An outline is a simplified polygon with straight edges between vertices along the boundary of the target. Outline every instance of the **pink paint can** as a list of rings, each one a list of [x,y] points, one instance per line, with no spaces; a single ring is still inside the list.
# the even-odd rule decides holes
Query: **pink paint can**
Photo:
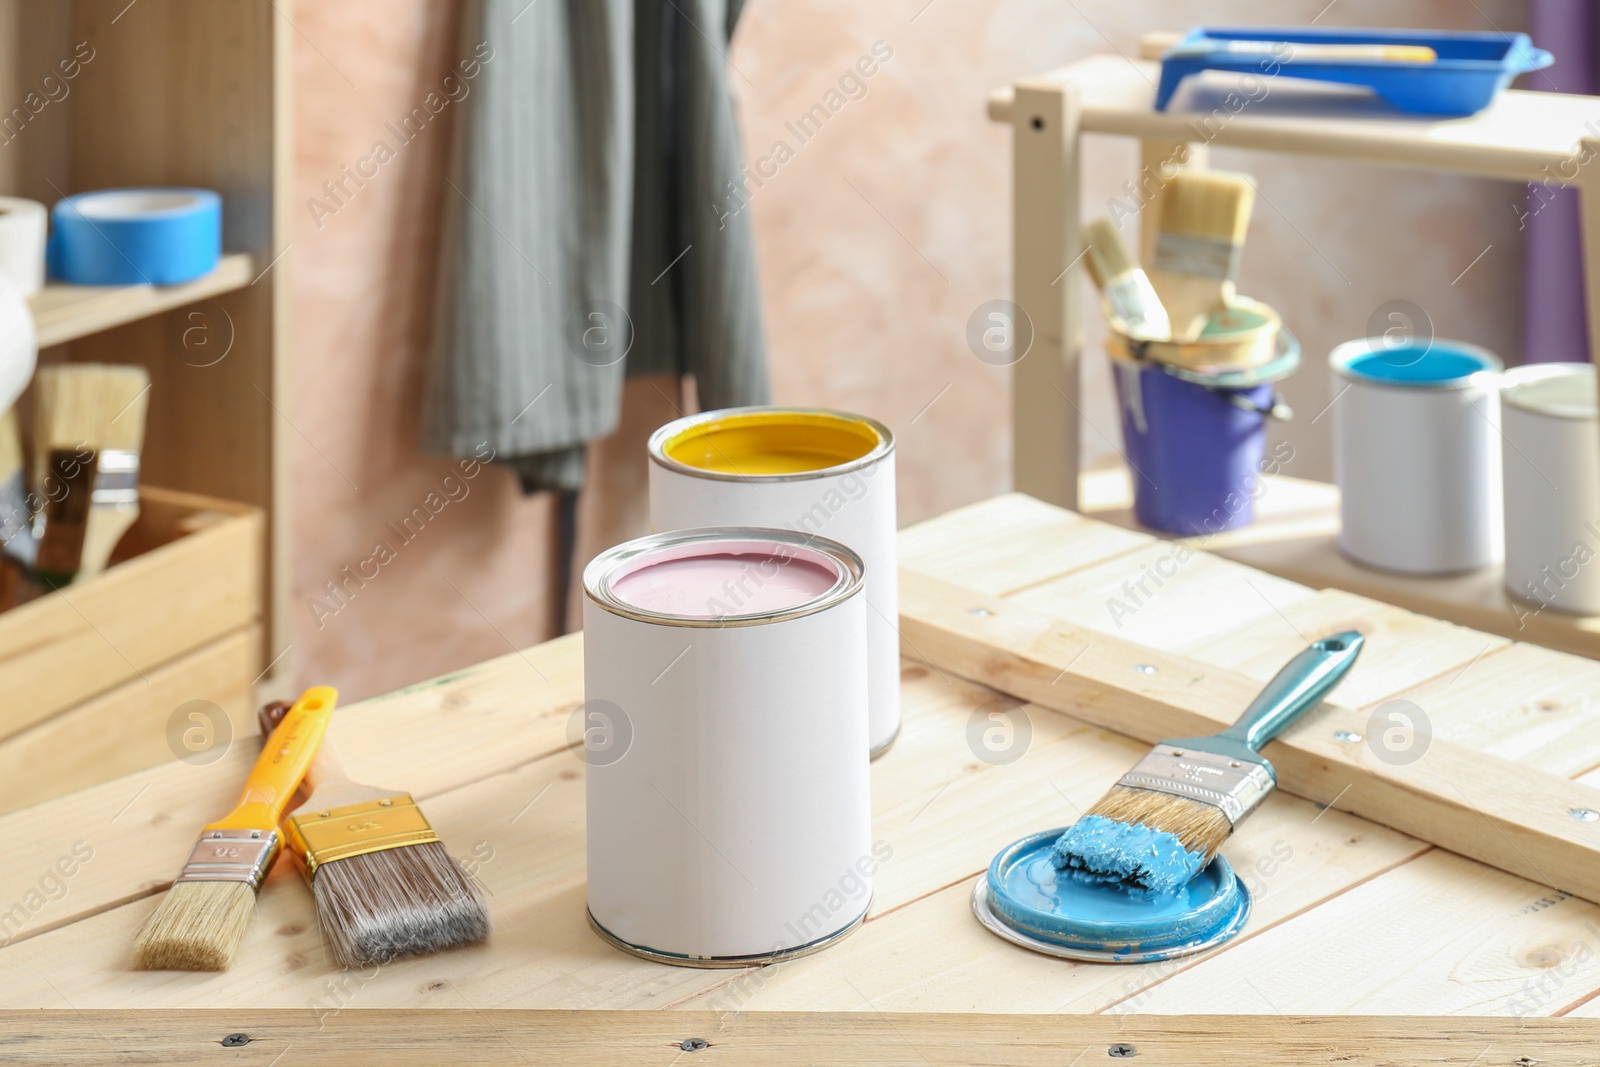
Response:
[[[589,917],[599,936],[634,955],[684,966],[737,967],[808,954],[845,936],[863,921],[871,899],[866,608],[861,557],[836,541],[777,529],[725,527],[652,534],[597,555],[585,570],[585,735]]]

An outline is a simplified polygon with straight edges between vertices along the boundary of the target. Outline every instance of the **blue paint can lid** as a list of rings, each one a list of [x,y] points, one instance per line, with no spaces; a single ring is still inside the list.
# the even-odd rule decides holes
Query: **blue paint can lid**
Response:
[[[1250,893],[1225,859],[1218,856],[1178,895],[1140,900],[1118,888],[1084,883],[1055,868],[1051,849],[1065,827],[1034,833],[1000,850],[975,888],[973,906],[981,923],[1001,937],[1036,951],[1065,958],[1099,962],[1136,963],[1172,958],[1203,951],[1232,938],[1247,922],[1251,906]]]

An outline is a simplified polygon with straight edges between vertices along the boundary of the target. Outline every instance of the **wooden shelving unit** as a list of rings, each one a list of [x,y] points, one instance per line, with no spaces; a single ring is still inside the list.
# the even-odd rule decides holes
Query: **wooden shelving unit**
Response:
[[[1515,91],[1504,91],[1487,110],[1467,118],[1437,121],[1399,116],[1378,105],[1302,84],[1279,88],[1236,113],[1227,107],[1225,90],[1185,87],[1166,113],[1153,110],[1160,56],[1177,36],[1166,32],[1144,37],[1139,61],[1105,54],[994,91],[988,99],[988,116],[1013,128],[1013,262],[1015,302],[1032,319],[1034,342],[1028,357],[1015,365],[1013,383],[1013,487],[1053,503],[1076,506],[1079,470],[1079,356],[1082,345],[1079,138],[1084,133],[1123,135],[1141,142],[1141,167],[1153,170],[1182,146],[1189,147],[1189,165],[1203,165],[1209,145],[1458,173],[1521,182],[1549,182],[1581,188],[1591,354],[1600,360],[1600,166],[1577,166],[1582,153],[1600,153],[1600,98]]]
[[[119,552],[151,551],[0,616],[0,674],[15,700],[0,710],[0,768],[12,767],[15,788],[0,800],[7,807],[172,758],[168,717],[188,701],[205,700],[224,710],[239,735],[257,698],[283,691],[289,679],[287,523],[288,341],[291,152],[289,94],[292,27],[281,5],[265,0],[61,0],[46,5],[0,0],[0,115],[32,98],[27,122],[0,130],[0,192],[51,204],[71,193],[135,185],[212,188],[222,196],[224,258],[210,275],[178,286],[87,287],[51,284],[31,299],[42,362],[134,363],[146,367],[152,382],[140,477],[148,496],[147,514]],[[225,611],[205,608],[221,589],[229,592]],[[32,699],[53,684],[51,701]]]
[[[253,278],[254,260],[249,254],[237,253],[224,256],[211,274],[181,285],[160,287],[146,284],[108,287],[70,285],[52,282],[28,300],[35,322],[39,348],[47,348],[200,302],[248,286]]]
[[[1142,170],[1153,171],[1186,145],[1189,166],[1204,165],[1209,145],[1464,174],[1508,181],[1575,185],[1581,190],[1591,354],[1600,360],[1600,167],[1578,163],[1600,151],[1600,98],[1507,90],[1477,116],[1439,121],[1397,115],[1381,104],[1302,83],[1273,91],[1236,113],[1227,106],[1223,82],[1186,85],[1166,113],[1153,110],[1160,56],[1177,36],[1166,32],[1144,37],[1139,61],[1106,54],[994,91],[988,99],[989,117],[1013,127],[1015,301],[1033,321],[1034,348],[1013,370],[1013,479],[1016,490],[1136,529],[1129,496],[1107,495],[1104,472],[1079,474],[1079,361],[1082,344],[1079,136],[1088,132],[1138,138]],[[1205,541],[1209,550],[1309,586],[1347,590],[1488,632],[1600,658],[1600,620],[1536,612],[1505,595],[1499,567],[1443,579],[1386,574],[1354,564],[1337,551],[1338,491],[1334,486],[1283,477],[1273,479],[1254,526]],[[1155,227],[1141,227],[1146,262]]]

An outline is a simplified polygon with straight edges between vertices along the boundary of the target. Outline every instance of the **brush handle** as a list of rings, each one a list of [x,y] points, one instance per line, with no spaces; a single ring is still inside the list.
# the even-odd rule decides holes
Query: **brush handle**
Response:
[[[339,749],[332,737],[325,736],[316,751],[304,777],[307,794],[321,787],[337,787],[355,784],[346,772]],[[259,710],[258,723],[263,736],[268,735],[289,711],[289,705],[280,700],[265,705]]]
[[[1300,653],[1275,675],[1236,723],[1218,736],[1242,743],[1256,752],[1306,711],[1317,704],[1343,679],[1355,662],[1364,644],[1364,636],[1354,631],[1346,631],[1317,641]]]
[[[330,687],[314,687],[305,691],[273,730],[251,772],[238,805],[224,818],[207,826],[205,830],[263,829],[276,827],[283,812],[304,776],[321,741],[338,699],[337,691]]]

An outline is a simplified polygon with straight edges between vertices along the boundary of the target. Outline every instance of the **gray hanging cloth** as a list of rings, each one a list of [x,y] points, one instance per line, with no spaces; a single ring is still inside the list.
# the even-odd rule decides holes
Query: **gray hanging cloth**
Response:
[[[525,491],[581,487],[584,443],[609,434],[617,425],[623,374],[693,374],[702,409],[767,402],[768,391],[750,215],[727,207],[743,201],[742,161],[728,79],[727,47],[743,0],[472,0],[464,6],[464,51],[481,57],[458,114],[442,241],[436,339],[424,402],[423,448],[435,454],[483,456],[487,447],[518,471]]]

